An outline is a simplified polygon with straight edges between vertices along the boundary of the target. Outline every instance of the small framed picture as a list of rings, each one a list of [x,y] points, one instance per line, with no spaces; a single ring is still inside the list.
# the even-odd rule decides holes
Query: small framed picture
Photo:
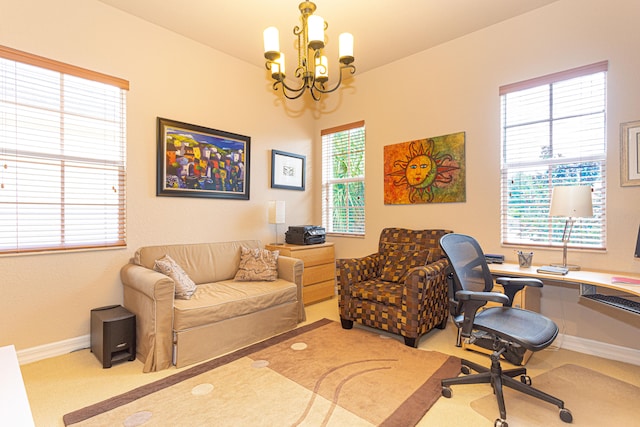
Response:
[[[157,196],[198,197],[249,200],[249,173],[250,137],[158,117],[157,122],[158,153],[157,158]]]
[[[621,123],[620,129],[621,147],[621,186],[640,186],[640,121]]]
[[[272,150],[271,177],[271,188],[275,188],[305,191],[305,168],[306,156],[276,150]]]

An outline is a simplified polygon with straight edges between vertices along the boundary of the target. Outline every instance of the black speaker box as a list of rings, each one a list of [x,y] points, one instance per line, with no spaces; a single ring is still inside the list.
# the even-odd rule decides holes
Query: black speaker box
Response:
[[[136,356],[136,322],[135,315],[130,312],[120,305],[115,305],[91,309],[91,350],[102,364],[104,368],[110,368],[113,363],[124,360],[134,361]]]

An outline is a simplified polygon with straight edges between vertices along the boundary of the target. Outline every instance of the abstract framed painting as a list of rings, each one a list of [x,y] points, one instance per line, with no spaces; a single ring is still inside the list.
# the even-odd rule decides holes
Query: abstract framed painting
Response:
[[[248,200],[250,184],[250,137],[233,133],[157,117],[157,124],[157,196],[164,196],[219,198]]]
[[[390,145],[384,147],[384,204],[418,204],[462,202],[466,201],[465,162],[465,132],[457,133],[411,141]]]

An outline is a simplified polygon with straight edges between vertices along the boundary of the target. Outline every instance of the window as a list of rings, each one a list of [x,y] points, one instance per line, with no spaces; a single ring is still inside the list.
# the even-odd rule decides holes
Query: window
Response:
[[[0,46],[0,254],[5,254],[119,246],[125,246],[125,95],[129,85],[126,81]]]
[[[322,221],[327,233],[350,235],[364,235],[365,229],[365,133],[364,122],[360,121],[339,127],[321,131],[323,155],[322,159],[323,167],[322,190]]]
[[[579,219],[574,226],[570,245],[579,248],[604,249],[606,238],[605,220],[606,208],[605,186],[606,178],[606,87],[607,61],[571,70],[500,88],[501,103],[502,151],[501,173],[502,177],[502,205],[501,209],[502,243],[518,245],[560,246],[566,218],[549,217],[549,205],[553,186],[562,185],[591,185],[594,217]]]

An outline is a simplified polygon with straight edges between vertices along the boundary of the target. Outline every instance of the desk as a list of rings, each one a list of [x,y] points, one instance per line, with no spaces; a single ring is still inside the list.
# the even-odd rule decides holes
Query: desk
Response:
[[[542,274],[537,272],[537,266],[522,269],[518,264],[505,263],[501,264],[488,264],[493,276],[522,277],[530,277],[539,279],[545,282],[556,282],[564,284],[572,284],[580,286],[580,296],[640,315],[640,308],[625,305],[625,302],[640,303],[640,285],[617,283],[612,283],[613,277],[623,277],[640,280],[640,275],[631,273],[581,270],[575,271],[570,271],[565,275]],[[607,300],[611,296],[616,297],[612,300]]]

